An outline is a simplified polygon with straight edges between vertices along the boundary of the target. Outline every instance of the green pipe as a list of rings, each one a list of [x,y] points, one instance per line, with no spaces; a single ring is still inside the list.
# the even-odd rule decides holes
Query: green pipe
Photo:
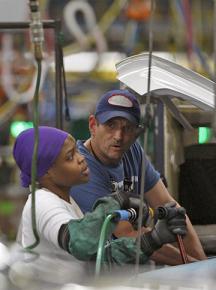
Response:
[[[35,242],[31,245],[25,248],[28,250],[30,250],[34,248],[40,243],[40,239],[38,233],[36,223],[35,199],[36,184],[37,172],[37,157],[38,153],[39,135],[38,131],[39,119],[39,112],[38,108],[39,98],[39,93],[41,74],[41,68],[42,70],[41,64],[41,60],[37,60],[38,70],[36,86],[34,95],[33,104],[33,115],[34,135],[34,145],[32,161],[31,172],[31,189],[32,199],[31,208],[32,226],[33,234],[34,232]]]
[[[102,264],[104,260],[104,249],[105,243],[107,240],[107,230],[111,220],[117,215],[114,214],[109,214],[106,218],[102,226],[101,232],[98,245],[98,248],[96,260],[96,268],[95,273],[96,277],[98,277],[100,273]]]

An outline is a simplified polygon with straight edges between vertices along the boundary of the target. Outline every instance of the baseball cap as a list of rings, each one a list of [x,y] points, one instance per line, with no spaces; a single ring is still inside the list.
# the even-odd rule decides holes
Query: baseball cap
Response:
[[[140,121],[140,107],[137,99],[136,96],[127,90],[112,90],[102,95],[97,104],[95,112],[95,115],[98,121],[102,124],[115,117],[121,117],[125,118],[134,123],[138,125]]]

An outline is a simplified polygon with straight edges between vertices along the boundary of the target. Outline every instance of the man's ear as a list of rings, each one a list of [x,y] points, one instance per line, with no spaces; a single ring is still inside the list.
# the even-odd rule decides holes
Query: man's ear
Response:
[[[97,121],[94,115],[90,115],[89,118],[89,130],[92,136],[94,136],[95,132],[95,129],[97,125]]]

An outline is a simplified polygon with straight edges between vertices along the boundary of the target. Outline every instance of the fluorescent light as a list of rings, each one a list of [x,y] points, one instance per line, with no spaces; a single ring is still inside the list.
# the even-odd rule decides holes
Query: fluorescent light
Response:
[[[64,61],[65,71],[69,73],[69,72],[74,73],[90,73],[90,72],[95,70],[99,72],[116,72],[115,65],[118,62],[125,58],[125,54],[124,53],[114,52],[106,52],[99,54],[96,52],[79,52],[81,53],[72,54],[64,57]],[[52,68],[54,69],[54,63],[51,64]]]

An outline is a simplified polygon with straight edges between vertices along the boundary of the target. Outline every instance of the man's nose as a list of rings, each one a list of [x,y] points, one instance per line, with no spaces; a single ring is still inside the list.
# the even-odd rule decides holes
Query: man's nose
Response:
[[[119,128],[115,130],[114,137],[116,140],[121,140],[123,137],[123,132],[122,128]]]

